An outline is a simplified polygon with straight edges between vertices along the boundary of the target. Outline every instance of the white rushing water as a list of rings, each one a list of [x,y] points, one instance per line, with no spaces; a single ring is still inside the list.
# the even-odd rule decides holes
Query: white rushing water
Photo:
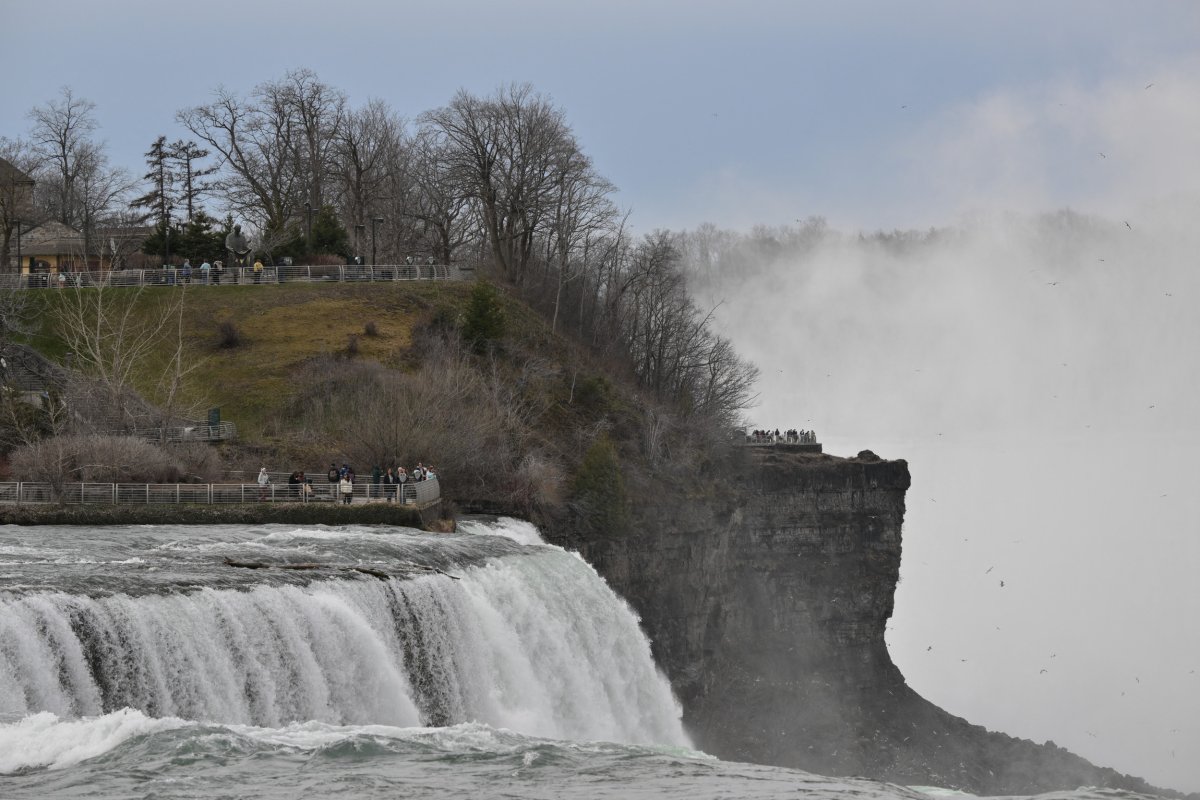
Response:
[[[153,716],[272,727],[309,720],[335,724],[442,725],[473,721],[547,738],[686,745],[678,707],[663,676],[656,669],[635,615],[583,561],[558,549],[543,547],[524,555],[496,559],[458,571],[460,581],[442,573],[407,580],[345,579],[294,585],[261,585],[245,590],[211,589],[166,594],[89,596],[64,592],[0,593],[0,715],[14,718],[48,711],[65,718],[94,716],[129,706]]]

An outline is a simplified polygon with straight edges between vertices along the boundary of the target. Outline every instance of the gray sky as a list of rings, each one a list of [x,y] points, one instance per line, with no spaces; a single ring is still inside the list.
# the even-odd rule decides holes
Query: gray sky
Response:
[[[865,449],[910,460],[913,475],[892,652],[915,687],[952,712],[1017,735],[1054,741],[1096,761],[1177,788],[1200,791],[1200,643],[1197,636],[1197,418],[1197,216],[1200,194],[1200,5],[1191,0],[889,1],[510,2],[465,0],[438,3],[212,0],[200,6],[135,0],[0,0],[0,73],[6,76],[0,136],[24,135],[27,109],[50,101],[64,84],[94,103],[113,162],[142,172],[142,155],[157,136],[180,137],[175,111],[206,102],[219,84],[241,91],[305,66],[361,104],[377,96],[410,117],[445,103],[459,87],[486,94],[502,82],[528,81],[554,98],[641,232],[663,227],[781,225],[819,214],[844,231],[958,225],[960,243],[913,261],[887,261],[850,243],[724,294],[720,317],[737,344],[763,369],[760,425],[817,429],[833,453]],[[1047,243],[1024,215],[1066,207],[1098,216],[1127,237]],[[880,265],[906,281],[878,281]]]

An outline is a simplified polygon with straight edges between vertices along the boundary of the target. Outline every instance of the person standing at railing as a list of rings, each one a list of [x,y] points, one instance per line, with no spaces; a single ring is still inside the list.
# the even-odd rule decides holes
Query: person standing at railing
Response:
[[[340,495],[344,504],[351,504],[353,493],[353,482],[349,474],[344,474],[339,481],[339,489]]]
[[[259,501],[266,501],[270,484],[270,479],[265,466],[262,466],[257,478],[257,483],[259,487]]]
[[[205,259],[199,267],[200,275],[200,282],[204,285],[208,285],[211,271],[211,264]]]
[[[388,466],[382,477],[383,489],[385,500],[390,503],[395,497],[396,493],[397,477],[391,466]]]
[[[368,498],[381,496],[382,469],[377,465],[372,466],[371,479],[372,488],[368,492]]]
[[[220,285],[222,275],[224,271],[224,266],[222,260],[216,260],[212,266],[213,285]]]
[[[190,284],[192,275],[192,268],[190,264],[190,260],[185,258],[180,271],[183,283]]]
[[[252,267],[253,275],[253,282],[256,284],[260,284],[264,269],[264,266],[261,259],[256,259]]]

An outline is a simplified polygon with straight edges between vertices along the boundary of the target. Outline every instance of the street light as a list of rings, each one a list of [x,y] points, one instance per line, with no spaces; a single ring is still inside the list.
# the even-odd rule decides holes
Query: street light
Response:
[[[170,257],[170,240],[171,214],[174,208],[168,205],[164,219],[164,245],[165,251],[163,268],[169,267]]]
[[[376,264],[376,232],[378,224],[385,220],[381,217],[374,217],[372,220],[372,254],[371,265],[373,268]]]
[[[310,202],[306,202],[305,207],[307,224],[306,229],[306,249],[311,257],[312,249],[312,219],[313,209]]]
[[[356,263],[361,264],[361,237],[365,228],[365,224],[354,224],[355,234],[355,249]]]

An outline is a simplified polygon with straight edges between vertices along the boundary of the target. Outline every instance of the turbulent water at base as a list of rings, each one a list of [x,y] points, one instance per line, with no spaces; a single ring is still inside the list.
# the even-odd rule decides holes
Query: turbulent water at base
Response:
[[[465,522],[456,535],[434,535],[403,528],[324,527],[148,526],[97,528],[0,528],[0,797],[156,798],[445,797],[593,798],[722,797],[916,798],[945,793],[717,760],[692,749],[667,682],[657,670],[634,614],[578,556],[542,544],[536,529],[513,519]],[[1133,797],[1124,793],[1076,791],[1054,797]]]

